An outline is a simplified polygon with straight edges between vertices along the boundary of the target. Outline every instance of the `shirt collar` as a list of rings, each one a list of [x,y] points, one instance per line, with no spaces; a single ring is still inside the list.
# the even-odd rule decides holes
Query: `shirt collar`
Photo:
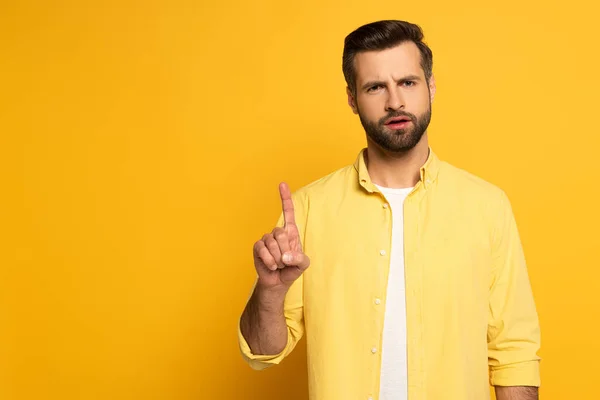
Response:
[[[420,180],[426,190],[430,188],[437,179],[439,170],[439,159],[429,146],[429,155],[424,165],[420,169]],[[354,164],[354,167],[358,173],[359,184],[370,193],[379,192],[378,188],[372,182],[368,172],[364,157],[367,148],[363,148],[359,153]]]

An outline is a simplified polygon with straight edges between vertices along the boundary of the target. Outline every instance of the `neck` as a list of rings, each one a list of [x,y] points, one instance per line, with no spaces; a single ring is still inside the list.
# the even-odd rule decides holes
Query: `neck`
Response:
[[[374,184],[384,187],[391,188],[407,188],[414,187],[420,179],[420,170],[427,160],[429,153],[429,149],[427,133],[424,133],[419,143],[413,148],[404,152],[397,153],[386,151],[368,139],[368,146],[364,156],[370,178]]]

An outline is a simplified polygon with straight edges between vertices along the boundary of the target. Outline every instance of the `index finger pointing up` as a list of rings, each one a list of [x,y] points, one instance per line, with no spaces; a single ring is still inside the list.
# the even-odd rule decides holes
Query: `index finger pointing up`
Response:
[[[284,226],[295,225],[295,220],[294,207],[289,186],[284,182],[279,184],[279,189],[282,203],[282,207],[285,224]]]

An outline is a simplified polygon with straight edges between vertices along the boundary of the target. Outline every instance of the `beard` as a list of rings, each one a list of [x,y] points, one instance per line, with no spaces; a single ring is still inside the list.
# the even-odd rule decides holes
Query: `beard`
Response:
[[[403,111],[391,112],[376,122],[367,120],[358,109],[359,118],[368,137],[385,150],[396,153],[405,152],[412,149],[418,144],[429,125],[431,118],[431,101],[428,109],[419,116]],[[412,122],[407,129],[391,129],[385,125],[385,121],[397,117],[409,117]]]

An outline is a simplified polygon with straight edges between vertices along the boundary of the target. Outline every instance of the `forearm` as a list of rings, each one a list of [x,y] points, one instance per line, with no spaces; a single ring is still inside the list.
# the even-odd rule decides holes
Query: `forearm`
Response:
[[[288,331],[284,314],[284,308],[285,292],[269,292],[262,290],[257,287],[247,304],[240,320],[240,329],[253,354],[258,355],[275,355],[280,353],[285,347],[287,343]]]
[[[523,386],[518,386],[506,387],[496,386],[495,388],[496,400],[537,400],[539,399],[537,387]]]

